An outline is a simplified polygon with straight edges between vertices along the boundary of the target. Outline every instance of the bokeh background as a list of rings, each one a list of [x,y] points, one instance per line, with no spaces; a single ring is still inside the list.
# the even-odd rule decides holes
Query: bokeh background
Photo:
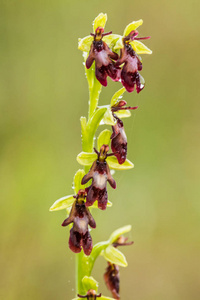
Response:
[[[124,121],[128,138],[129,158],[135,165],[135,169],[125,172],[116,172],[117,190],[109,190],[109,197],[114,206],[106,211],[94,211],[97,227],[93,234],[94,243],[106,239],[114,229],[127,224],[132,224],[133,229],[129,237],[135,242],[133,246],[121,249],[125,254],[129,263],[128,268],[121,268],[121,298],[125,300],[198,300],[200,292],[200,197],[199,182],[200,165],[199,114],[200,110],[199,93],[199,48],[200,44],[199,35],[200,26],[199,17],[200,6],[198,0],[106,1],[94,1],[42,0],[28,1],[0,0],[0,53],[1,57],[0,76],[0,204],[0,229],[1,233],[0,244],[0,298],[6,300],[47,300],[63,299],[70,300],[75,294],[74,254],[67,248],[68,230],[60,226],[65,217],[64,211],[50,213],[48,209],[56,199],[71,193],[72,178],[79,166],[74,157],[81,151],[79,117],[87,114],[88,92],[82,64],[82,54],[77,48],[77,38],[87,36],[92,31],[91,22],[101,12],[107,12],[108,18],[106,29],[121,34],[127,24],[142,17],[144,24],[140,28],[140,36],[151,35],[151,39],[145,43],[154,51],[152,56],[143,55],[143,69],[142,74],[146,81],[146,88],[138,95],[125,93],[124,99],[131,105],[139,105],[139,109],[133,113],[133,117]],[[95,266],[93,275],[100,283],[100,290],[104,295],[111,296],[102,279],[106,263],[101,256]],[[120,87],[120,83],[114,83],[109,79],[108,89],[103,88],[100,103],[105,104],[109,102],[112,95]]]

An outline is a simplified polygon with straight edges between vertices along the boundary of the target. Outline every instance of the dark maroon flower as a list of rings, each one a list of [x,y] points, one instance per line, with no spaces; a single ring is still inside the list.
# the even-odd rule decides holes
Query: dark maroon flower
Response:
[[[120,298],[119,292],[120,290],[120,279],[119,266],[115,264],[108,262],[108,265],[104,274],[104,279],[107,287],[111,292],[114,299],[119,300]],[[132,242],[126,242],[127,240],[128,239],[123,236],[120,236],[113,244],[114,247],[129,245],[131,245],[134,243]]]
[[[66,226],[70,224],[71,223],[73,223],[73,226],[70,231],[69,243],[69,247],[73,252],[78,253],[82,250],[80,249],[83,248],[83,250],[86,255],[90,255],[93,246],[92,243],[92,239],[90,234],[88,230],[88,223],[92,228],[96,228],[96,223],[88,209],[85,205],[84,198],[85,200],[86,194],[85,190],[79,190],[78,194],[75,197],[76,199],[73,205],[69,216],[62,224],[62,226]]]
[[[126,109],[137,109],[137,107],[124,107],[122,106],[126,105],[126,101],[122,100],[120,101],[119,101],[117,105],[113,106],[111,109],[113,113],[113,115],[117,122],[116,123],[112,128],[113,132],[111,136],[111,148],[115,155],[119,163],[119,164],[123,164],[125,162],[127,155],[127,137],[124,128],[122,120],[117,117],[114,113],[120,110]]]
[[[107,288],[111,291],[113,298],[119,300],[120,298],[119,291],[120,285],[120,281],[119,266],[108,262],[108,268],[107,266],[106,271],[104,274],[104,278]]]
[[[128,92],[132,92],[136,86],[136,88],[137,93],[138,93],[144,88],[144,84],[145,83],[141,82],[141,77],[138,71],[142,71],[142,63],[137,54],[133,49],[130,43],[132,40],[146,39],[150,37],[141,38],[137,38],[135,37],[139,34],[138,33],[135,29],[135,31],[131,31],[129,35],[123,38],[124,47],[120,51],[120,57],[116,63],[116,66],[119,66],[124,63],[121,73],[121,80],[123,85],[126,89]]]
[[[86,202],[86,206],[91,206],[97,199],[98,203],[98,208],[104,210],[106,209],[108,197],[107,196],[107,181],[108,181],[112,188],[116,189],[116,184],[115,180],[111,176],[109,167],[106,161],[107,157],[114,154],[106,154],[109,150],[109,146],[107,145],[102,145],[99,153],[95,148],[95,152],[96,152],[98,156],[97,160],[95,160],[90,170],[83,178],[81,183],[86,184],[91,178],[92,180],[92,184],[88,187],[86,189],[87,195]]]
[[[115,63],[112,61],[118,59],[118,55],[116,53],[112,52],[108,46],[102,39],[105,35],[111,34],[112,32],[107,33],[103,34],[104,30],[102,27],[98,27],[95,32],[95,34],[90,35],[94,36],[94,40],[91,46],[90,50],[89,55],[86,61],[86,68],[89,69],[92,65],[95,60],[95,73],[96,77],[103,86],[107,86],[107,76],[108,76],[114,81],[118,81],[120,78],[120,71],[121,71],[119,67],[116,67]]]
[[[97,297],[101,297],[101,294],[97,295],[95,290],[90,289],[89,291],[88,289],[87,295],[81,296],[83,295],[78,294],[77,296],[81,298],[87,298],[87,300],[96,300]]]

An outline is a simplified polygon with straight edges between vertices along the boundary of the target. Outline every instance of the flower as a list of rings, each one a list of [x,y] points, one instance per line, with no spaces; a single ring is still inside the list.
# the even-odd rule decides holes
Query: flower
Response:
[[[104,279],[107,287],[111,292],[113,297],[118,300],[120,299],[119,291],[120,283],[119,266],[108,262],[108,266],[104,275]]]
[[[96,223],[88,209],[85,205],[84,198],[85,200],[86,194],[85,190],[81,189],[75,197],[76,199],[73,205],[68,218],[63,221],[62,226],[66,226],[70,224],[71,223],[73,223],[73,226],[70,231],[69,243],[69,247],[73,252],[78,253],[82,250],[80,249],[83,248],[83,250],[86,255],[90,255],[90,254],[92,250],[92,239],[90,234],[88,230],[88,223],[92,228],[96,228]]]
[[[123,85],[128,92],[132,92],[135,87],[138,94],[144,87],[144,80],[138,71],[142,71],[142,63],[140,58],[139,58],[138,54],[150,54],[153,52],[142,43],[138,40],[145,39],[149,39],[150,37],[137,38],[138,32],[136,29],[143,23],[143,19],[138,21],[135,21],[131,23],[125,28],[124,32],[123,37],[121,36],[117,41],[113,49],[120,49],[120,58],[117,60],[116,65],[117,66],[124,64],[122,68],[121,75],[121,80]]]
[[[97,79],[103,86],[107,86],[107,75],[114,81],[119,81],[121,69],[118,67],[116,67],[114,60],[118,60],[118,54],[111,51],[111,50],[107,44],[111,44],[113,39],[116,39],[117,35],[113,35],[112,32],[104,33],[104,29],[107,19],[107,15],[102,13],[95,18],[93,25],[93,33],[83,39],[79,39],[78,49],[87,52],[86,58],[87,57],[85,65],[88,70],[91,66],[95,60],[95,74]],[[89,51],[89,56],[88,54]]]
[[[86,184],[91,178],[92,180],[92,184],[88,187],[86,189],[87,194],[86,201],[86,206],[91,206],[97,199],[98,203],[98,208],[105,210],[107,206],[107,181],[108,181],[112,188],[116,189],[116,184],[115,180],[111,176],[109,167],[106,161],[107,157],[112,155],[114,154],[106,154],[109,150],[109,146],[107,145],[102,145],[99,152],[95,149],[94,149],[98,157],[93,163],[93,164],[90,170],[82,179],[81,185],[82,184]]]
[[[115,155],[119,163],[119,164],[123,164],[126,160],[127,152],[127,137],[124,128],[122,120],[116,116],[115,112],[122,110],[138,109],[136,108],[138,107],[124,107],[127,103],[126,101],[122,100],[121,100],[113,106],[112,105],[111,110],[113,114],[113,116],[117,122],[116,123],[112,128],[113,132],[111,136],[111,148]]]
[[[83,296],[78,294],[78,297],[81,298],[87,298],[87,300],[96,300],[97,297],[101,297],[101,294],[97,295],[95,290],[90,289],[89,291],[88,289],[87,295]]]
[[[116,264],[112,263],[108,261],[108,265],[104,274],[104,279],[107,287],[111,292],[114,299],[119,300],[120,298],[119,292],[120,290],[120,279],[119,266]],[[127,238],[126,238],[122,235],[118,237],[116,241],[114,241],[112,245],[116,248],[116,247],[121,246],[127,245],[131,245],[134,243],[132,242],[127,243]]]

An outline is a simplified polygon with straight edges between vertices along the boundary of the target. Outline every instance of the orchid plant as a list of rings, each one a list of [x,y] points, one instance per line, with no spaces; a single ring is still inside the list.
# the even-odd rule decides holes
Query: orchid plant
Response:
[[[113,177],[114,170],[127,170],[134,167],[133,163],[127,159],[127,137],[124,128],[123,123],[121,119],[132,116],[130,110],[134,110],[138,107],[125,106],[128,104],[122,98],[125,91],[130,92],[136,91],[138,94],[144,87],[144,79],[139,73],[142,69],[142,61],[139,54],[152,54],[152,51],[139,41],[150,37],[138,37],[137,28],[144,22],[141,20],[132,22],[126,27],[122,36],[111,32],[104,33],[107,18],[106,14],[100,13],[95,19],[93,23],[93,33],[83,38],[78,40],[78,47],[83,53],[85,71],[89,89],[89,105],[88,118],[84,117],[80,117],[82,144],[82,150],[77,156],[78,163],[85,167],[76,172],[73,182],[73,194],[60,198],[51,207],[49,211],[66,210],[67,218],[63,221],[62,226],[70,226],[69,243],[69,247],[76,255],[76,290],[77,296],[74,300],[85,298],[89,300],[94,300],[98,298],[105,300],[120,299],[120,288],[119,267],[127,267],[127,262],[125,256],[118,248],[117,246],[130,245],[134,242],[128,242],[124,235],[131,230],[131,224],[118,229],[112,233],[108,240],[100,242],[93,246],[91,232],[91,228],[96,228],[96,223],[92,215],[92,210],[97,208],[104,210],[113,205],[108,199],[107,181],[114,190],[116,187],[116,183]],[[91,276],[94,264],[96,260],[100,255],[104,257],[107,262],[107,267],[104,277],[107,288],[110,290],[113,298],[106,297],[98,292],[98,282]],[[100,106],[99,101],[100,94],[103,86],[107,86],[107,77],[110,77],[113,81],[121,82],[123,86],[114,95],[108,105]],[[103,125],[107,125],[112,127],[112,132],[108,129],[103,129],[96,140],[96,135],[97,128]],[[111,147],[112,152],[108,153]]]

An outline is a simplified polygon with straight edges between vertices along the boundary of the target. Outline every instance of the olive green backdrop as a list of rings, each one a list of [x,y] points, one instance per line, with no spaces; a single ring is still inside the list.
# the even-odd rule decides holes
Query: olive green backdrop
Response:
[[[128,138],[128,158],[135,163],[135,170],[116,172],[117,190],[109,190],[109,198],[113,203],[113,207],[104,212],[95,210],[94,215],[98,226],[92,233],[94,242],[106,239],[115,228],[131,223],[133,228],[130,237],[136,243],[131,247],[121,249],[126,255],[129,264],[128,268],[121,268],[121,294],[123,300],[199,300],[200,264],[200,222],[199,179],[200,167],[199,114],[200,110],[199,93],[199,50],[200,42],[199,1],[173,0],[109,1],[83,0],[85,1],[42,0],[28,1],[0,0],[0,144],[0,215],[0,250],[0,298],[6,300],[45,300],[72,299],[75,294],[74,254],[68,249],[68,228],[62,228],[61,224],[65,217],[64,211],[51,213],[47,211],[55,200],[72,192],[71,187],[73,175],[79,166],[75,158],[81,150],[79,117],[87,114],[88,92],[82,64],[82,54],[77,48],[77,38],[87,36],[92,30],[91,22],[101,11],[108,14],[107,30],[122,34],[126,25],[134,20],[143,19],[145,23],[140,28],[140,36],[151,35],[151,39],[144,43],[154,51],[152,56],[143,55],[143,69],[142,74],[146,81],[146,88],[138,95],[125,93],[124,99],[131,105],[139,105],[139,109],[133,113],[133,117],[124,121]],[[111,296],[104,285],[102,277],[106,266],[105,260],[101,257],[95,266],[93,275],[100,283],[99,292]],[[108,88],[103,88],[100,103],[105,104],[121,85],[108,79]]]

